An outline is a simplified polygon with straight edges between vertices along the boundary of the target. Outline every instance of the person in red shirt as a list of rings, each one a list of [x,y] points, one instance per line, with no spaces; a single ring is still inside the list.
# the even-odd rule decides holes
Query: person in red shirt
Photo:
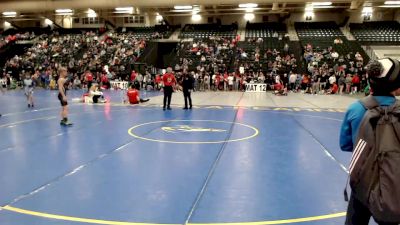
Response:
[[[156,89],[159,90],[160,90],[161,86],[161,82],[162,80],[160,75],[158,73],[155,77],[155,81]]]
[[[110,83],[106,75],[107,74],[102,74],[101,79],[102,87],[105,89],[109,89],[110,87]]]
[[[87,83],[88,93],[92,85],[93,81],[93,77],[92,73],[88,70],[85,72],[85,80]]]
[[[133,83],[135,81],[137,74],[135,71],[136,70],[132,70],[130,78],[131,83]]]
[[[336,82],[334,82],[331,87],[328,91],[328,94],[336,94],[338,91],[338,84],[337,86]]]
[[[228,74],[226,71],[223,76],[224,80],[224,91],[227,91],[228,87]]]
[[[360,83],[360,79],[358,75],[359,74],[355,74],[352,79],[352,93],[354,94],[358,92]]]
[[[176,84],[176,80],[174,75],[172,72],[172,68],[170,67],[167,68],[167,74],[166,72],[163,76],[164,90],[163,109],[164,110],[166,109],[166,105],[168,110],[171,110],[170,106],[173,89],[173,88]]]
[[[137,104],[149,101],[149,99],[141,99],[140,96],[140,92],[136,89],[135,85],[131,84],[131,85],[127,92],[127,96],[130,104]]]

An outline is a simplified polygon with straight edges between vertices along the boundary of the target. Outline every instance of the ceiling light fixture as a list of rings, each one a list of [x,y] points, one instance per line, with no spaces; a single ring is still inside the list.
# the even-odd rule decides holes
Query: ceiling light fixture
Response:
[[[381,6],[378,7],[385,8],[400,8],[400,5],[383,5]]]
[[[174,6],[174,9],[179,10],[186,10],[194,8],[190,5],[176,5],[178,6]]]
[[[400,5],[400,1],[385,1],[384,4],[387,5]]]
[[[114,9],[117,11],[133,11],[133,7],[118,7]]]
[[[257,8],[258,6],[258,4],[254,3],[246,3],[244,4],[239,4],[239,8]]]
[[[314,6],[328,6],[332,5],[332,2],[312,2],[311,5]]]
[[[71,13],[74,11],[71,9],[56,9],[55,12],[58,13]]]
[[[187,9],[183,10],[171,10],[171,12],[193,12],[193,10],[191,9]]]
[[[17,13],[15,12],[10,11],[8,12],[4,12],[2,13],[4,17],[5,16],[16,16]]]

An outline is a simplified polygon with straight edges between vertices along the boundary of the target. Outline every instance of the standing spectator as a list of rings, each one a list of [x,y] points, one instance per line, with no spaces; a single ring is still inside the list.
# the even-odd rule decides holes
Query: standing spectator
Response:
[[[343,91],[345,86],[346,80],[344,76],[345,75],[340,75],[340,77],[338,81],[339,87],[339,94],[343,94]]]
[[[227,91],[228,87],[228,78],[229,76],[227,72],[225,72],[223,76],[223,80],[224,86],[223,84],[224,90],[225,91]]]
[[[234,90],[233,89],[233,86],[234,82],[233,84],[234,78],[233,74],[229,74],[228,79],[229,92],[230,91]]]
[[[352,82],[352,78],[351,74],[347,74],[346,81],[345,79],[346,88],[346,92],[347,94],[350,93],[351,89]]]
[[[352,93],[354,94],[358,92],[360,83],[360,79],[358,75],[359,74],[355,74],[352,79]]]
[[[368,80],[373,91],[372,96],[367,97],[372,99],[380,106],[390,106],[396,103],[396,96],[400,95],[400,77],[398,65],[395,65],[392,59],[384,59],[370,62],[367,68]],[[342,124],[340,134],[340,146],[342,151],[352,152],[357,145],[356,143],[359,133],[364,131],[359,130],[363,118],[368,109],[359,101],[355,101],[348,109]],[[352,192],[347,210],[346,225],[368,225],[370,219],[373,215],[369,208],[359,197],[361,193],[356,193]],[[391,189],[400,187],[393,187],[393,185],[398,185],[398,183],[389,181],[383,188],[378,191]],[[393,154],[388,154],[385,156],[379,156],[379,161],[388,162],[386,157],[393,157]],[[399,223],[391,223],[384,221],[376,221],[380,225],[396,225]],[[389,140],[391,138],[397,138],[393,136],[389,136],[384,139]],[[394,195],[398,200],[398,193],[389,193]],[[393,170],[388,173],[398,173],[398,171]],[[362,185],[366,181],[359,180]],[[388,145],[389,149],[395,146]],[[393,179],[397,179],[399,177],[393,177]],[[396,164],[387,164],[391,166]],[[364,176],[359,178],[361,179],[366,177]],[[395,204],[394,207],[399,208]],[[364,143],[368,146],[367,142]],[[364,195],[368,195],[366,192]],[[374,176],[374,174],[369,175]]]
[[[210,90],[210,78],[208,73],[206,73],[204,77],[204,90]]]
[[[138,73],[136,77],[137,82],[138,80],[139,85],[139,89],[143,88],[143,81],[144,79],[142,74],[140,73]]]
[[[136,74],[135,70],[132,70],[130,78],[131,85],[132,84],[135,82],[137,76],[137,72]]]
[[[289,77],[289,86],[291,91],[294,91],[296,86],[296,82],[297,76],[295,73],[291,73]]]
[[[320,76],[318,74],[314,74],[312,78],[312,93],[315,94],[319,94],[320,92]]]
[[[93,75],[90,70],[86,70],[85,75],[85,80],[87,84],[88,91],[88,93],[92,85],[94,77],[93,79]]]

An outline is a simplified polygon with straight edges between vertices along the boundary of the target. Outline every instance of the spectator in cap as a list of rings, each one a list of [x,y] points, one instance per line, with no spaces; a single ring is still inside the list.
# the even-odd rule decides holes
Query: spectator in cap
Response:
[[[367,67],[367,71],[368,81],[372,90],[372,95],[379,104],[381,106],[388,106],[393,105],[396,101],[395,96],[400,96],[400,77],[399,73],[400,69],[400,64],[398,60],[389,58],[379,60],[375,60],[369,63]],[[341,127],[340,136],[340,146],[343,151],[352,152],[359,130],[360,124],[367,110],[360,101],[355,101],[348,109],[346,113]],[[368,225],[372,215],[367,206],[366,206],[352,194],[349,202],[346,220],[346,225]],[[378,225],[398,225],[391,223],[377,221]]]

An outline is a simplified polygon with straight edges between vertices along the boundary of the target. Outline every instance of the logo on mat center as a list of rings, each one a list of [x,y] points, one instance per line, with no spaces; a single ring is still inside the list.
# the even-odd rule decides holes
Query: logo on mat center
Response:
[[[192,127],[188,125],[179,125],[175,126],[165,126],[161,128],[163,131],[171,133],[181,133],[198,132],[226,132],[226,130],[220,129],[208,128],[196,127]]]
[[[128,131],[129,135],[141,140],[164,143],[183,144],[214,144],[243,141],[256,137],[259,133],[258,129],[252,126],[237,122],[209,120],[167,120],[163,121],[154,121],[133,126]],[[180,134],[186,134],[184,135],[178,135]]]

